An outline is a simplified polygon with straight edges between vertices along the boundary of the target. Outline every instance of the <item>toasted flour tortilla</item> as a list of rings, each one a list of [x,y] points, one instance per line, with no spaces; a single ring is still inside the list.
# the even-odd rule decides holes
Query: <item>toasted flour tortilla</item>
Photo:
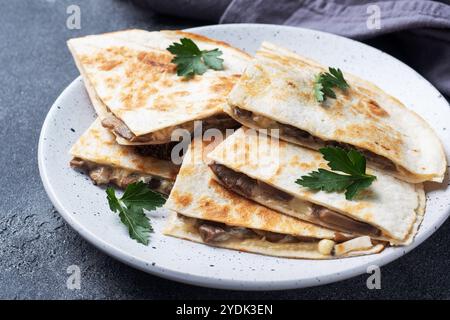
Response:
[[[294,258],[325,259],[382,252],[384,247],[382,243],[373,243],[370,239],[362,237],[354,239],[349,235],[341,233],[318,226],[284,215],[248,200],[224,188],[213,179],[204,156],[207,152],[207,148],[200,149],[205,146],[200,140],[195,140],[191,145],[185,157],[173,189],[164,207],[173,211],[169,218],[164,233],[168,235],[214,246],[269,255]],[[206,225],[216,226],[220,224],[225,229],[232,228],[257,230],[258,233],[264,232],[275,233],[279,237],[294,237],[296,242],[284,243],[269,241],[269,235],[263,237],[250,230],[248,238],[232,238],[221,241],[206,241],[200,231],[200,226]],[[322,247],[331,244],[327,251]]]
[[[242,77],[229,95],[227,112],[238,121],[249,127],[256,128],[280,128],[280,137],[285,140],[315,149],[331,144],[355,147],[365,153],[370,165],[380,168],[401,179],[410,182],[436,181],[442,182],[446,168],[446,160],[441,143],[432,129],[420,116],[408,109],[399,101],[372,84],[347,73],[343,74],[350,86],[346,91],[335,89],[336,99],[328,98],[322,103],[317,102],[314,96],[314,83],[316,75],[329,70],[317,63],[269,43],[264,42],[255,57],[246,69]]]
[[[142,30],[127,30],[123,31],[89,36],[68,40],[68,46],[83,77],[92,102],[104,126],[110,128],[118,138],[119,144],[159,144],[169,142],[172,131],[176,128],[193,129],[193,120],[212,120],[225,116],[222,110],[228,93],[239,77],[250,58],[247,54],[224,43],[198,35],[179,31],[168,31],[150,32]],[[177,76],[176,67],[171,61],[173,56],[166,48],[185,37],[192,39],[203,51],[217,48],[223,52],[224,70],[218,71],[210,69],[201,76],[197,75],[189,79]]]
[[[283,200],[278,200],[270,196],[262,196],[256,197],[250,183],[241,189],[241,193],[255,201],[276,210],[303,220],[330,227],[337,224],[326,217],[318,217],[319,212],[330,215],[329,211],[321,211],[325,208],[342,217],[347,217],[357,222],[364,223],[365,227],[372,226],[377,232],[372,238],[389,240],[393,245],[403,245],[411,243],[423,217],[425,202],[424,190],[421,184],[413,185],[397,179],[381,171],[368,168],[368,173],[378,177],[368,189],[363,190],[360,195],[352,201],[345,199],[344,193],[336,192],[314,191],[294,183],[298,178],[320,168],[328,168],[327,163],[319,152],[280,140],[274,138],[243,127],[229,137],[211,152],[207,155],[214,163],[242,174],[246,177],[263,183],[270,188],[280,192]],[[303,200],[319,207],[313,207],[308,210],[298,206]],[[238,184],[232,188],[239,189]]]
[[[95,184],[102,184],[113,183],[124,189],[129,183],[140,181],[147,183],[149,187],[164,194],[169,194],[179,169],[180,168],[171,162],[141,155],[135,152],[134,147],[126,146],[122,146],[116,143],[114,135],[108,130],[102,126],[98,117],[89,128],[70,149],[70,154],[74,157],[70,164],[74,167],[86,170]]]

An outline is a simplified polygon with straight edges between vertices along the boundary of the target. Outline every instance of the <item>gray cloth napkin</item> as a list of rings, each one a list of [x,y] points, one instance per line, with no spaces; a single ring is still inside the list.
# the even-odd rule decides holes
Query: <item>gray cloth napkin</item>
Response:
[[[265,23],[305,27],[333,33],[363,41],[393,55],[408,64],[419,72],[437,87],[441,92],[450,98],[450,1],[406,0],[381,0],[375,1],[351,0],[227,0],[136,0],[146,5],[157,12],[172,15],[221,23]]]

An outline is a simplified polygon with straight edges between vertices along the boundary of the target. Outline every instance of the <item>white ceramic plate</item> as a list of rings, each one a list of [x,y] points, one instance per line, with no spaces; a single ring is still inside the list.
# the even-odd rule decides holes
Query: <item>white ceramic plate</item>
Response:
[[[68,164],[70,159],[68,149],[92,122],[95,116],[81,79],[77,78],[63,92],[49,111],[41,132],[38,152],[40,173],[46,190],[53,204],[68,223],[87,240],[108,254],[127,264],[152,274],[178,281],[210,287],[249,290],[283,289],[304,287],[334,282],[366,272],[367,266],[374,264],[380,266],[400,257],[424,241],[444,222],[450,212],[450,188],[435,188],[429,192],[425,218],[413,245],[407,247],[389,248],[380,254],[346,259],[325,261],[298,260],[269,257],[215,248],[161,235],[166,213],[163,209],[149,213],[155,230],[149,246],[144,246],[129,238],[126,229],[108,207],[104,189],[94,186],[87,177],[71,169]],[[227,42],[253,54],[262,41],[266,40],[291,49],[301,54],[319,61],[326,65],[335,66],[373,82],[390,94],[398,98],[411,109],[418,113],[429,122],[445,145],[447,156],[450,149],[450,129],[449,125],[450,109],[446,101],[434,87],[412,69],[385,53],[360,43],[330,34],[305,29],[270,25],[238,24],[201,27],[188,30]]]

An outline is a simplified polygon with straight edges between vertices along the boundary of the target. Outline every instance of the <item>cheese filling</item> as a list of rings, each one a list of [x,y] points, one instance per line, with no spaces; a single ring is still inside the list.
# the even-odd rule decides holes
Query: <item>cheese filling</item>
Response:
[[[267,242],[273,244],[285,245],[300,244],[310,244],[312,250],[316,250],[324,255],[335,256],[340,256],[356,250],[369,249],[378,243],[372,242],[370,238],[365,236],[348,240],[349,239],[334,240],[297,236],[258,229],[234,226],[230,226],[223,223],[195,218],[177,214],[178,219],[182,221],[184,230],[190,233],[198,234],[204,243],[212,245],[219,245],[238,241],[253,240]]]
[[[178,218],[182,220],[186,224],[190,225],[191,232],[193,231],[197,232],[205,243],[217,243],[231,241],[250,239],[262,239],[269,242],[276,243],[287,243],[310,242],[315,242],[319,240],[315,238],[296,236],[257,229],[233,226],[229,226],[223,223],[195,218],[193,218],[178,214]]]
[[[76,157],[71,160],[70,165],[75,168],[78,168],[87,172],[94,184],[102,185],[112,183],[123,189],[125,189],[129,184],[141,181],[143,182],[151,189],[162,194],[169,195],[174,183],[174,182],[168,179],[148,174],[107,165],[99,164]]]
[[[102,125],[111,130],[117,135],[131,142],[147,142],[150,144],[164,144],[172,142],[171,137],[173,131],[177,129],[183,129],[193,133],[194,131],[196,121],[202,121],[202,127],[203,131],[211,128],[215,128],[221,130],[229,128],[236,128],[240,125],[234,119],[225,114],[214,115],[214,116],[203,119],[192,120],[181,124],[164,128],[141,136],[137,136],[128,128],[124,122],[111,113],[102,119]]]

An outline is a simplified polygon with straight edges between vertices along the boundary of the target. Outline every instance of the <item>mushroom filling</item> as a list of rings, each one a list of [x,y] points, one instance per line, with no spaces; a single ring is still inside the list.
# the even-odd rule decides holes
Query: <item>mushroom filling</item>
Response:
[[[176,145],[181,142],[175,141],[163,144],[144,145],[136,146],[135,147],[137,153],[143,156],[148,156],[153,157],[158,159],[171,161],[172,157],[171,158],[172,152],[172,151]],[[184,154],[180,155],[183,156]],[[180,150],[183,151],[183,149]]]
[[[238,107],[233,107],[233,113],[236,118],[242,120],[243,123],[251,124],[259,128],[270,129],[280,129],[280,136],[283,136],[291,140],[295,140],[298,144],[312,147],[317,149],[324,146],[333,146],[348,149],[356,149],[359,151],[374,164],[379,168],[390,171],[399,171],[403,172],[405,170],[399,170],[395,164],[391,160],[367,150],[358,148],[349,144],[329,140],[328,142],[312,135],[308,132],[287,124],[284,124],[266,117]]]
[[[181,221],[180,227],[189,234],[196,234],[201,238],[204,243],[219,246],[242,241],[249,240],[262,241],[282,245],[286,244],[289,249],[296,249],[296,244],[307,245],[307,250],[317,250],[321,255],[341,256],[353,251],[369,249],[379,244],[389,245],[385,242],[373,240],[366,236],[347,238],[349,237],[337,237],[333,240],[324,238],[318,238],[280,233],[247,227],[231,226],[224,223],[186,216],[177,212],[177,219]],[[258,243],[254,243],[251,247],[258,247]]]
[[[75,157],[70,162],[71,167],[78,168],[87,172],[93,183],[99,185],[112,183],[123,189],[127,187],[129,184],[141,181],[145,183],[150,189],[166,195],[170,194],[170,192],[173,186],[174,182],[164,178],[151,175],[106,165],[102,165]]]
[[[164,128],[154,132],[139,136],[137,136],[129,129],[125,123],[110,112],[106,117],[102,119],[102,125],[111,130],[117,135],[131,142],[137,142],[157,144],[171,144],[171,135],[174,130],[179,129],[185,129],[192,133],[195,127],[196,121],[202,121],[202,127],[203,131],[208,129],[215,128],[221,130],[229,128],[236,128],[240,126],[240,124],[226,114],[219,114],[203,119],[193,120],[177,125]]]
[[[317,239],[305,237],[298,237],[287,234],[278,233],[256,229],[247,228],[243,227],[229,226],[225,224],[206,220],[196,219],[196,227],[202,239],[206,243],[215,243],[224,242],[232,240],[259,239],[274,243],[287,243],[310,242],[315,242]]]
[[[348,233],[357,234],[368,235],[377,237],[381,235],[381,230],[366,223],[358,221],[344,215],[321,206],[304,202],[287,193],[256,179],[251,178],[244,174],[233,170],[223,165],[217,163],[213,163],[209,165],[215,175],[219,181],[224,187],[245,197],[267,206],[283,207],[292,212],[304,211],[305,205],[312,205],[312,210],[308,213],[303,213],[306,220],[329,228]]]

